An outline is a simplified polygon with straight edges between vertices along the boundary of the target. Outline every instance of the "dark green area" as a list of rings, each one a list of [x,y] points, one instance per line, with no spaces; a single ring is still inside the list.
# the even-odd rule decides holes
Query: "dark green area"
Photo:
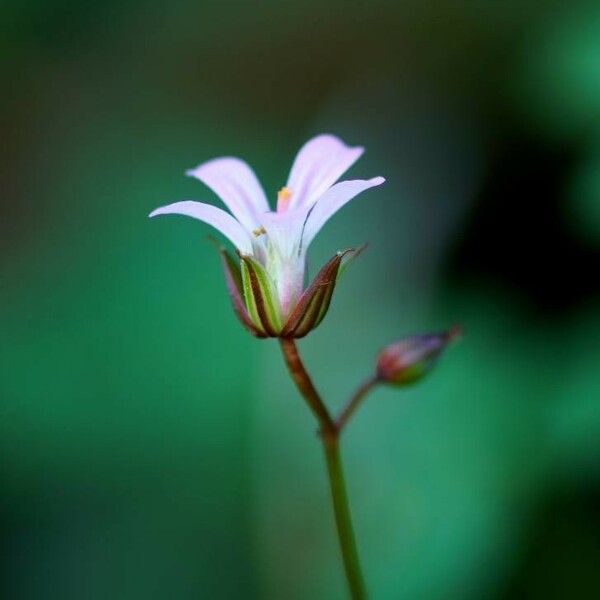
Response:
[[[373,362],[378,349],[401,335],[462,323],[467,335],[444,355],[430,377],[411,390],[378,389],[350,425],[342,449],[359,544],[369,590],[373,599],[596,598],[600,593],[600,360],[598,294],[600,222],[600,13],[597,2],[316,2],[261,2],[11,0],[0,5],[0,174],[0,503],[3,598],[56,600],[238,598],[333,599],[345,597],[323,465],[310,414],[288,380],[275,341],[251,339],[231,313],[218,256],[205,238],[209,228],[186,218],[146,219],[151,209],[174,200],[218,200],[183,171],[217,155],[238,155],[253,165],[271,199],[285,182],[295,151],[309,136],[326,130],[368,150],[349,176],[385,176],[388,183],[359,197],[324,228],[309,257],[313,274],[336,250],[369,241],[369,248],[343,275],[324,323],[300,344],[316,382],[333,407],[339,407]]]

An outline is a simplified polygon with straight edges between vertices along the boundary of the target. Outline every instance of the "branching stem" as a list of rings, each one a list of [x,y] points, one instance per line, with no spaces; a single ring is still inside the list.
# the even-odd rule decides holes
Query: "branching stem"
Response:
[[[349,506],[339,448],[340,429],[331,416],[319,393],[316,389],[301,360],[295,341],[291,338],[281,338],[280,343],[287,366],[294,382],[318,421],[320,434],[323,444],[339,542],[347,580],[352,600],[363,600],[367,598],[361,572]],[[361,398],[369,390],[365,390],[360,394]]]
[[[376,375],[372,375],[361,383],[352,396],[335,421],[336,429],[341,432],[354,413],[368,393],[379,383],[379,379]]]

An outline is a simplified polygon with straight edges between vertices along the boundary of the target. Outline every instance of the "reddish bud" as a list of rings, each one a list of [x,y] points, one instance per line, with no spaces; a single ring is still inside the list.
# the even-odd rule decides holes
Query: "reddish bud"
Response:
[[[461,335],[461,327],[456,325],[442,333],[414,335],[403,338],[385,348],[380,352],[377,363],[377,375],[379,380],[394,385],[404,385],[414,383],[421,379],[432,369],[441,353],[449,343]]]

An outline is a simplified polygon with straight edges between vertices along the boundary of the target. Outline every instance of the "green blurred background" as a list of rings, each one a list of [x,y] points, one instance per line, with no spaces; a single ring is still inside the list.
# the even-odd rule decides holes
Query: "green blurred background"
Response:
[[[315,266],[339,248],[368,241],[371,246],[340,283],[326,322],[300,345],[317,383],[335,408],[369,368],[377,349],[402,333],[435,330],[460,321],[468,334],[427,381],[407,391],[377,390],[348,429],[343,448],[354,517],[368,584],[373,599],[600,598],[600,315],[598,310],[600,219],[600,4],[596,1],[321,1],[241,3],[181,0],[4,0],[0,6],[0,153],[0,457],[2,599],[340,599],[346,596],[314,421],[288,380],[275,342],[253,340],[230,311],[217,256],[205,238],[210,228],[185,218],[147,220],[150,209],[185,197],[217,202],[214,195],[183,171],[223,153],[243,157],[255,168],[271,198],[283,183],[298,146],[314,133],[331,132],[368,150],[348,176],[387,176],[387,185],[357,198],[321,232],[311,254]]]

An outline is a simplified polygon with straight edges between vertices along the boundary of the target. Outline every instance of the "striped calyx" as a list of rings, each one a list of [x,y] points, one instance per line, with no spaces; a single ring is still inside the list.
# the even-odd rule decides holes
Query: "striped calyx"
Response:
[[[338,278],[346,264],[360,253],[364,247],[337,252],[320,270],[287,315],[281,315],[276,287],[264,267],[252,256],[239,252],[239,264],[224,247],[218,246],[224,270],[227,287],[234,311],[241,322],[253,335],[260,338],[271,337],[302,338],[319,325],[327,313]]]

